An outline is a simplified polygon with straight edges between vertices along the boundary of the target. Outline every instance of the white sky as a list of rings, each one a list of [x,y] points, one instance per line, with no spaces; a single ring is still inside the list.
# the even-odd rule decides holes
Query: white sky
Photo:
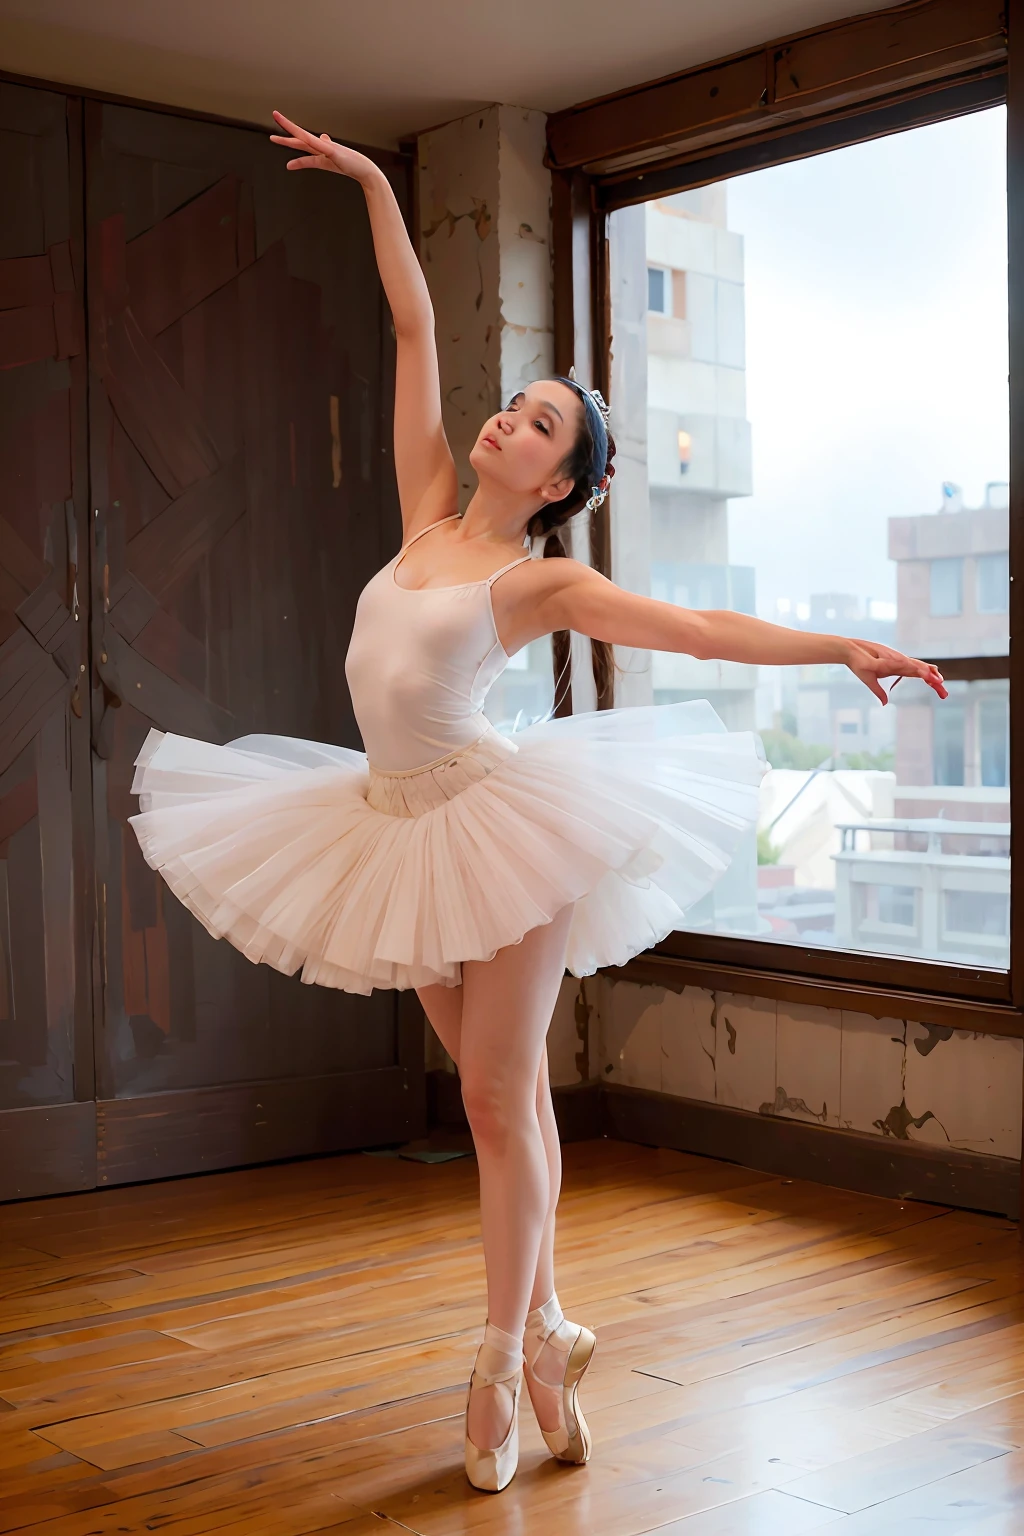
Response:
[[[980,503],[986,482],[1008,478],[1005,108],[998,108],[735,179],[728,183],[728,225],[745,236],[748,416],[752,424],[754,496],[730,502],[730,560],[757,567],[758,611],[772,618],[776,597],[804,600],[813,592],[837,591],[890,600],[895,597],[894,568],[887,558],[887,517],[936,511],[943,479],[962,484],[967,505]]]

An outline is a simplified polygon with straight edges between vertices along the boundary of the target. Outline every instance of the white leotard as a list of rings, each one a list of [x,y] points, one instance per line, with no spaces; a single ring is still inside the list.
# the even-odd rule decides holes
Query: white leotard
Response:
[[[420,530],[364,588],[358,600],[345,669],[354,709],[369,763],[376,769],[400,773],[422,768],[473,744],[492,729],[482,711],[488,691],[510,660],[497,637],[491,599],[492,585],[502,574],[532,557],[526,553],[480,581],[440,587],[413,589],[400,586],[395,578],[397,566],[412,543],[455,514]]]

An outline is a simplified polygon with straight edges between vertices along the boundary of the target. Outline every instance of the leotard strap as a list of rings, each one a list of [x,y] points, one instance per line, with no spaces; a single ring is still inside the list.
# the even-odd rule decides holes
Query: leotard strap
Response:
[[[447,516],[441,519],[436,520],[422,529],[405,543],[401,547],[399,554],[403,554],[414,543],[428,533],[435,527],[445,522],[458,519],[462,514],[456,513]]]
[[[497,579],[511,569],[524,562],[528,561],[532,558],[530,554],[526,554],[511,561],[488,577],[485,582],[489,589]]]
[[[422,529],[404,544],[395,558],[395,570],[409,547],[431,530],[442,523],[460,518],[462,514],[456,513],[435,521]],[[497,579],[516,566],[532,558],[531,554],[527,553],[509,562],[479,583],[466,583],[467,586],[480,585],[486,585],[489,589]],[[445,590],[425,588],[419,590]]]

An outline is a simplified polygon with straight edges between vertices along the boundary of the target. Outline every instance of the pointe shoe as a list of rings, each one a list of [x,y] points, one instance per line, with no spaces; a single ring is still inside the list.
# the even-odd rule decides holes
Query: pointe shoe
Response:
[[[465,1468],[468,1481],[480,1491],[498,1492],[504,1489],[513,1478],[517,1469],[519,1453],[518,1410],[522,1381],[522,1357],[516,1367],[501,1366],[500,1361],[511,1357],[506,1343],[516,1343],[510,1336],[487,1323],[484,1342],[480,1349],[471,1377],[466,1399]],[[477,1447],[468,1435],[468,1410],[473,1387],[492,1386],[503,1382],[509,1384],[514,1382],[510,1426],[502,1443],[494,1449]],[[493,1370],[485,1368],[493,1362],[497,1365]]]
[[[592,1439],[578,1400],[580,1382],[591,1362],[596,1348],[596,1336],[589,1330],[564,1318],[556,1299],[528,1314],[524,1340],[525,1372],[528,1385],[531,1379],[550,1390],[561,1386],[560,1422],[556,1430],[541,1432],[547,1447],[556,1458],[570,1463],[581,1464],[589,1460],[592,1449]],[[549,1343],[565,1356],[565,1367],[560,1383],[547,1380],[536,1372],[536,1365],[545,1345]]]

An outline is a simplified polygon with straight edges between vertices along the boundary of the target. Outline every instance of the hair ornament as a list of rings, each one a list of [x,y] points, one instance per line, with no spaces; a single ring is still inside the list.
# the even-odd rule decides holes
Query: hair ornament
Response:
[[[578,388],[588,395],[598,410],[604,423],[606,430],[608,429],[610,420],[610,408],[599,390],[591,390],[579,383],[576,377],[574,364],[569,369],[566,376],[576,384]]]
[[[591,495],[585,504],[584,510],[592,512],[598,509],[603,503],[607,497],[609,491],[606,486],[603,490],[600,486],[596,485],[592,487]]]

